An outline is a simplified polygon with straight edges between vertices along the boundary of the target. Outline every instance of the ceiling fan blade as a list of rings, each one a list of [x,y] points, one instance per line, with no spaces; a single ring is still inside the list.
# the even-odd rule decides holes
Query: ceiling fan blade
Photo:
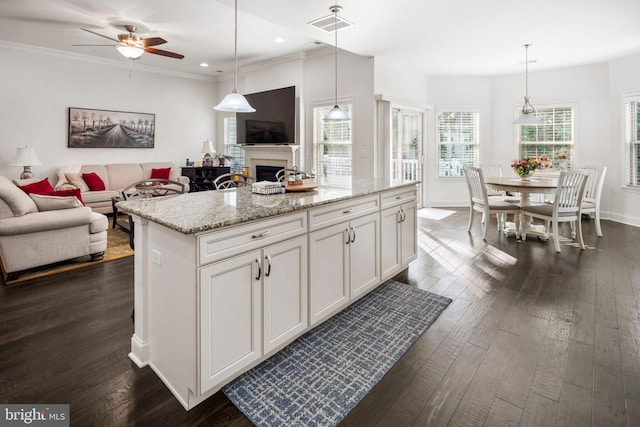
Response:
[[[111,40],[117,43],[120,43],[120,41],[116,39],[106,36],[88,29],[82,28],[81,29],[83,30],[98,36]]]
[[[179,59],[183,59],[184,55],[171,52],[163,50],[152,48],[144,48],[145,52],[164,56]]]
[[[145,38],[140,40],[139,43],[140,43],[142,47],[146,47],[155,46],[162,44],[167,43],[167,41],[159,37],[153,37],[149,38]]]
[[[102,47],[114,47],[114,45],[103,45],[85,44],[74,44],[71,46],[90,46],[97,47],[95,46]]]

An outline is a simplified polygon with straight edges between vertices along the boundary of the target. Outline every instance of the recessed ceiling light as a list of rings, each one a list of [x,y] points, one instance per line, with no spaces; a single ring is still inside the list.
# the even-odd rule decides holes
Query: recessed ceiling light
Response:
[[[202,62],[204,63],[200,63],[200,66],[203,67],[208,67],[209,65],[209,64]]]
[[[284,43],[284,38],[280,37],[276,37],[273,41],[276,43]]]

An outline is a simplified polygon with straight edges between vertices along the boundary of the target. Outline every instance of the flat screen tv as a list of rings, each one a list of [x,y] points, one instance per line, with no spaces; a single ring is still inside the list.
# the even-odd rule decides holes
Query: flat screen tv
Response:
[[[238,144],[295,144],[296,101],[295,86],[291,86],[257,93],[247,94],[245,96],[249,103],[257,110],[253,113],[236,113]]]

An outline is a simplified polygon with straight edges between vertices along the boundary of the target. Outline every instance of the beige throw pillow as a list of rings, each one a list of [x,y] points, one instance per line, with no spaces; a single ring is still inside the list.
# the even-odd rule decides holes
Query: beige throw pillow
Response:
[[[79,173],[65,173],[65,176],[68,182],[80,189],[81,192],[86,192],[90,191],[89,187],[86,183],[82,177],[83,176]]]
[[[0,182],[0,199],[2,199],[11,210],[14,216],[22,216],[29,213],[37,212],[37,208],[35,204],[24,191],[9,181]]]
[[[83,206],[75,196],[59,196],[39,195],[33,193],[29,195],[36,205],[40,212],[46,211],[66,209],[74,208],[79,207]]]

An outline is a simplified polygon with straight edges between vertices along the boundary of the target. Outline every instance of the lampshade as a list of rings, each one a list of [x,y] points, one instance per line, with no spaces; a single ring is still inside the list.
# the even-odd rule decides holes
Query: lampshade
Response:
[[[537,118],[535,108],[530,104],[528,92],[528,49],[531,44],[525,44],[525,89],[524,104],[521,111],[521,115],[512,124],[519,124],[530,125],[541,124],[541,121]]]
[[[9,165],[12,166],[20,166],[24,168],[20,176],[21,179],[28,179],[33,178],[33,174],[31,170],[31,166],[35,166],[42,165],[42,163],[39,159],[34,148],[25,146],[26,147],[18,147],[14,158]]]
[[[42,163],[39,159],[36,153],[35,148],[26,146],[24,147],[18,147],[16,154],[14,158],[9,165],[12,166],[22,166],[20,167],[29,166],[35,166],[42,165]]]
[[[208,140],[205,140],[203,143],[201,153],[206,154],[206,153],[210,153],[212,154],[217,152],[213,146],[212,141]]]
[[[323,119],[325,121],[343,121],[348,120],[350,119],[347,112],[342,109],[337,105],[335,105],[327,114]]]
[[[223,99],[214,109],[221,111],[241,113],[248,113],[256,111],[248,102],[244,96],[240,94],[234,89],[234,91],[226,95]]]
[[[129,59],[138,59],[145,52],[143,48],[138,47],[134,46],[116,46],[117,50],[124,56]]]
[[[237,17],[238,13],[237,0],[235,0],[235,27],[234,56],[235,60],[234,73],[234,85],[233,90],[230,94],[226,95],[223,99],[214,109],[220,111],[240,113],[248,113],[257,111],[248,103],[245,97],[237,92],[237,71],[238,67],[237,64],[238,60],[237,49],[237,26]]]
[[[335,36],[334,53],[335,77],[335,104],[334,106],[323,119],[323,121],[342,121],[349,120],[348,114],[338,106],[338,41],[337,37],[338,31],[338,19],[337,14],[340,9],[341,11],[341,6],[335,5],[330,7],[330,11],[334,14],[334,32]]]

